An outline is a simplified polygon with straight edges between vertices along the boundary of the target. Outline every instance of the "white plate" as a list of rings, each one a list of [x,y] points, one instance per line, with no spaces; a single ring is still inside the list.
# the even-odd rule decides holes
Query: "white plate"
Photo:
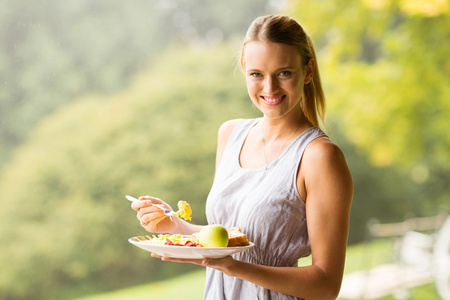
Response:
[[[219,258],[244,251],[254,246],[254,243],[249,242],[251,244],[247,246],[231,247],[190,247],[184,246],[162,245],[149,244],[147,241],[151,239],[151,236],[140,236],[136,237],[129,238],[129,242],[134,245],[147,251],[152,252],[161,256],[164,256],[176,258],[197,259],[206,258]]]

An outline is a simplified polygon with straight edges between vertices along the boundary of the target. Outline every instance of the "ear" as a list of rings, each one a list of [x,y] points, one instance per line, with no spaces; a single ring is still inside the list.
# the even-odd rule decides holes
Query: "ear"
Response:
[[[306,67],[306,72],[304,84],[309,84],[313,78],[314,74],[315,66],[315,60],[311,58],[308,62],[307,66]]]

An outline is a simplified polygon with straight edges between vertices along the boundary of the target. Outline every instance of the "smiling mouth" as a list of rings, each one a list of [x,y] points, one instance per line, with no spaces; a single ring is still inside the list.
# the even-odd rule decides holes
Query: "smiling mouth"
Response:
[[[263,101],[264,102],[269,105],[275,105],[283,101],[286,97],[286,95],[283,95],[279,96],[260,96],[260,97]]]

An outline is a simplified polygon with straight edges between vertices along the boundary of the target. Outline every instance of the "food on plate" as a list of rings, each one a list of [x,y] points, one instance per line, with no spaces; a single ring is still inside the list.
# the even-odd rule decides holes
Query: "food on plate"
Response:
[[[207,225],[200,232],[192,234],[191,236],[178,234],[165,234],[153,235],[148,240],[144,240],[145,243],[156,245],[185,246],[183,247],[233,247],[246,246],[250,244],[245,234],[241,231],[240,227],[233,227],[225,229],[225,227],[218,225]]]
[[[172,216],[178,216],[186,220],[191,220],[191,217],[192,211],[189,204],[185,201],[181,200],[178,203],[178,211],[172,213]]]
[[[247,238],[245,234],[242,232],[240,227],[229,227],[231,228],[227,228],[228,236],[228,242],[227,247],[233,247],[246,246],[250,245],[250,243]],[[195,239],[198,240],[199,236],[199,233],[195,233],[191,236]]]
[[[228,247],[245,246],[249,245],[250,244],[245,234],[242,232],[240,227],[232,227],[227,229],[229,238]]]
[[[198,235],[198,240],[200,244],[204,247],[227,247],[229,238],[227,229],[223,225],[214,224],[212,225],[208,225],[203,227],[200,231]]]
[[[170,234],[160,234],[156,236],[154,234],[151,239],[147,240],[145,240],[145,243],[156,245],[163,245],[182,246],[197,247],[201,247],[201,246],[195,238],[188,236],[183,236],[179,234],[172,235]]]

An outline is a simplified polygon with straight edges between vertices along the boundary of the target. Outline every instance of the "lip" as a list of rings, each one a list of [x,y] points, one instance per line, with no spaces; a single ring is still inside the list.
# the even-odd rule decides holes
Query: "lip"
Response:
[[[261,95],[260,98],[262,101],[264,103],[269,106],[275,106],[281,103],[286,99],[286,95],[274,95],[270,96],[266,95],[267,96]]]

